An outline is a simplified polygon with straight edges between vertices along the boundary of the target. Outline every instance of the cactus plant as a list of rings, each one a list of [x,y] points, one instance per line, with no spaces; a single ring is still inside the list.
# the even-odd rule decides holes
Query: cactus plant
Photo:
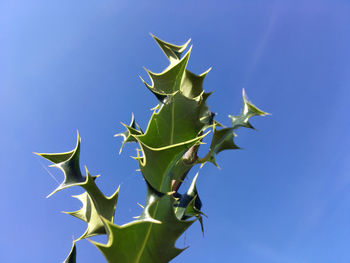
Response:
[[[64,180],[49,196],[60,190],[78,185],[86,191],[82,194],[74,197],[81,201],[82,207],[77,211],[67,213],[84,221],[87,225],[86,231],[77,239],[73,241],[73,248],[64,262],[75,262],[76,252],[75,243],[79,240],[97,235],[107,235],[107,244],[91,241],[103,254],[108,262],[115,263],[161,263],[168,262],[181,253],[184,249],[175,247],[175,242],[196,220],[200,221],[203,232],[202,204],[196,188],[197,174],[184,194],[179,194],[179,188],[191,169],[196,165],[203,165],[209,161],[217,166],[216,157],[221,151],[240,148],[234,143],[235,131],[240,127],[254,128],[248,120],[254,116],[263,116],[267,114],[248,101],[243,89],[243,106],[241,114],[236,116],[229,115],[231,125],[226,127],[215,120],[215,114],[210,111],[206,103],[211,94],[203,91],[203,82],[209,70],[201,74],[197,75],[186,69],[190,55],[192,46],[182,57],[190,42],[180,45],[168,43],[152,35],[169,60],[169,66],[159,74],[146,70],[151,80],[151,85],[141,78],[146,87],[154,94],[158,104],[154,109],[145,132],[137,124],[133,115],[130,125],[125,125],[125,132],[114,135],[123,137],[121,152],[126,143],[133,142],[139,145],[135,158],[138,163],[147,188],[146,201],[141,214],[132,222],[122,225],[116,225],[113,221],[118,198],[119,188],[109,197],[105,196],[95,184],[96,176],[91,176],[86,167],[84,176],[81,171],[79,162],[80,144],[80,137],[78,133],[76,146],[72,151],[52,154],[44,153],[38,153],[38,155],[52,162],[54,167],[61,169],[64,174]],[[207,154],[201,158],[197,155],[204,138],[212,131],[211,143]]]

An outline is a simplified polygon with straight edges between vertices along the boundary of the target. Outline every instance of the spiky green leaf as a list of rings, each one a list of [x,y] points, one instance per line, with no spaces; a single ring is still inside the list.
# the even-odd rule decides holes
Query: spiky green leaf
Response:
[[[166,147],[156,148],[152,148],[145,144],[140,140],[141,149],[143,156],[138,158],[141,172],[147,182],[154,188],[159,192],[166,193],[171,191],[171,184],[173,179],[171,171],[174,166],[183,155],[190,147],[199,143],[205,135],[203,136],[195,137],[194,139],[180,143],[171,145]]]
[[[78,132],[77,135],[77,140],[76,147],[72,151],[60,153],[34,153],[52,162],[54,164],[50,166],[55,167],[61,169],[64,174],[64,180],[53,192],[48,195],[48,197],[52,195],[58,191],[72,186],[80,185],[84,183],[86,178],[82,176],[79,164],[80,148],[81,139]]]
[[[126,128],[126,130],[124,132],[120,133],[114,135],[114,137],[118,137],[119,136],[123,137],[123,140],[122,145],[120,149],[119,154],[121,153],[125,143],[132,142],[136,142],[136,139],[131,135],[140,135],[143,133],[141,128],[140,127],[136,122],[134,116],[134,114],[132,114],[132,118],[130,123],[129,125],[125,125],[123,124]]]
[[[145,82],[141,77],[141,79],[149,90],[156,95],[158,99],[164,96],[170,95],[180,90],[181,84],[189,58],[191,50],[189,50],[183,58],[175,63],[170,65],[167,69],[160,73],[155,73],[150,71],[146,69],[146,71],[151,80],[152,84],[150,85]]]
[[[175,45],[173,44],[160,39],[152,34],[151,35],[157,43],[169,60],[171,62],[180,60],[182,54],[189,44],[191,40],[190,38],[184,45]]]
[[[149,122],[146,132],[143,134],[134,136],[140,141],[150,147],[157,148],[169,146],[194,139],[200,132],[204,125],[200,120],[202,114],[201,109],[202,102],[184,96],[179,92],[177,92],[170,97],[166,104],[163,105],[159,110],[154,112]]]
[[[173,206],[174,201],[172,196],[168,195],[165,195],[155,200],[145,208],[150,216],[160,222],[158,223],[143,219],[134,221],[125,225],[119,226],[114,224],[107,220],[104,221],[108,230],[108,243],[104,244],[93,242],[101,251],[104,255],[109,263],[164,263],[168,262],[179,254],[185,249],[175,248],[175,242],[181,235],[194,221],[187,221],[179,220],[174,213]]]
[[[235,144],[233,140],[236,135],[235,135],[233,131],[233,127],[219,129],[215,126],[213,130],[213,137],[211,143],[210,150],[214,152],[213,153],[217,154],[222,151],[226,150],[230,150],[239,149],[239,147]]]
[[[86,167],[85,166],[86,176],[82,176],[80,168],[79,158],[81,138],[78,133],[77,142],[75,149],[69,152],[49,154],[38,154],[38,155],[47,159],[54,163],[53,167],[59,167],[63,172],[65,177],[63,183],[55,190],[49,196],[62,189],[74,186],[80,186],[86,190],[81,196],[74,196],[81,201],[83,205],[80,210],[72,212],[64,212],[85,221],[88,225],[87,229],[85,232],[78,240],[83,238],[105,233],[104,225],[100,218],[102,216],[109,220],[113,221],[118,198],[119,188],[116,191],[112,196],[107,197],[100,191],[95,182],[95,179],[99,176],[91,176]]]
[[[198,136],[205,125],[201,120],[202,113],[203,98],[199,97],[195,99],[191,99],[184,96],[179,92],[175,92],[169,99],[158,111],[154,111],[145,133],[141,135],[133,135],[140,145],[142,156],[139,157],[140,169],[143,175],[150,185],[158,191],[165,193],[171,191],[171,183],[174,178],[172,170],[187,150],[194,145],[198,144],[202,140],[203,136]]]
[[[231,120],[233,129],[237,129],[239,127],[244,127],[254,129],[254,127],[250,124],[249,119],[254,116],[262,116],[269,115],[269,113],[263,111],[250,102],[248,100],[244,89],[242,90],[243,106],[242,111],[240,115],[236,116],[228,115]]]
[[[254,116],[264,116],[269,114],[264,112],[258,108],[250,102],[248,101],[244,88],[242,92],[243,103],[243,107],[240,115],[236,116],[228,115],[231,120],[233,126],[229,127],[218,129],[216,124],[213,125],[213,135],[208,155],[201,161],[204,163],[208,161],[214,163],[214,165],[218,166],[215,159],[215,155],[225,150],[229,150],[240,149],[234,142],[234,137],[237,135],[233,132],[240,127],[245,127],[253,129],[255,128],[250,124],[249,119]]]
[[[82,195],[72,196],[81,201],[82,205],[81,209],[71,212],[64,212],[78,218],[82,220],[87,223],[87,228],[83,235],[76,240],[102,234],[106,234],[104,224],[101,219],[101,215],[102,216],[109,220],[113,222],[119,193],[119,187],[116,191],[111,197],[107,197],[99,190],[89,172],[86,169],[87,175],[87,181],[81,186],[88,191],[81,194]]]

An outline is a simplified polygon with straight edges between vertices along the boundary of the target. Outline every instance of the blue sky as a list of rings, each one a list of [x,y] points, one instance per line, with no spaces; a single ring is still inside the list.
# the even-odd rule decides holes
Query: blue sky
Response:
[[[236,143],[245,150],[224,152],[217,158],[222,170],[209,165],[200,170],[198,188],[206,215],[204,239],[197,223],[179,240],[178,245],[191,247],[172,262],[309,263],[350,262],[350,166],[349,155],[350,43],[350,1],[307,0],[261,1],[254,0],[206,1],[87,1],[34,1],[2,0],[0,4],[0,157],[1,176],[0,207],[1,211],[0,262],[62,262],[70,248],[72,236],[78,237],[86,227],[79,220],[59,212],[77,210],[81,204],[70,195],[80,193],[80,188],[62,191],[48,199],[44,198],[63,180],[60,170],[46,170],[48,163],[34,156],[31,152],[58,152],[71,150],[75,144],[77,129],[82,137],[81,165],[86,165],[92,174],[102,174],[98,184],[106,194],[111,194],[120,183],[121,188],[116,217],[117,224],[126,223],[141,212],[137,202],[144,203],[145,187],[136,162],[128,156],[135,154],[136,145],[126,145],[122,155],[118,155],[121,139],[112,136],[123,130],[120,122],[128,123],[133,112],[141,126],[145,128],[156,101],[137,76],[146,77],[143,66],[159,73],[167,64],[167,60],[150,36],[150,32],[167,41],[180,44],[192,38],[193,48],[188,69],[198,74],[213,66],[204,83],[205,91],[215,91],[208,102],[220,122],[230,124],[227,115],[240,113],[241,91],[244,87],[251,101],[273,116],[251,120],[258,131],[239,129]],[[103,256],[86,240],[78,243],[78,262],[104,262]]]

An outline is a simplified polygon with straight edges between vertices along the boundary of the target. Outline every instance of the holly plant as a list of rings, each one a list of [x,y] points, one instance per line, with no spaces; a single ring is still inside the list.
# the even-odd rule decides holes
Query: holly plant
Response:
[[[137,161],[147,189],[147,193],[142,212],[135,220],[123,225],[118,225],[113,222],[118,198],[119,186],[111,196],[105,196],[95,183],[99,178],[90,174],[87,168],[82,173],[79,160],[81,139],[78,133],[75,148],[69,152],[57,153],[38,153],[38,155],[52,162],[52,166],[60,169],[64,174],[64,180],[49,196],[61,190],[75,186],[83,187],[84,193],[73,197],[78,199],[83,204],[79,210],[66,213],[80,219],[86,223],[86,231],[78,238],[73,241],[73,247],[64,262],[76,262],[76,242],[82,239],[87,239],[98,248],[108,262],[113,263],[164,263],[170,261],[182,252],[185,248],[177,248],[175,244],[177,240],[195,221],[199,221],[203,231],[203,220],[202,203],[198,194],[196,184],[198,177],[198,172],[194,177],[188,188],[180,192],[180,187],[194,166],[202,167],[205,163],[211,163],[218,166],[216,158],[222,151],[240,149],[234,142],[236,130],[241,127],[254,129],[249,121],[252,116],[263,116],[268,114],[248,101],[244,89],[242,94],[243,104],[241,114],[233,116],[229,115],[230,125],[225,126],[215,120],[215,114],[207,107],[207,99],[212,93],[203,91],[203,82],[210,69],[201,74],[197,75],[186,69],[189,59],[192,47],[188,48],[190,40],[183,45],[175,45],[164,41],[152,35],[152,36],[164,53],[169,61],[168,67],[162,73],[154,73],[146,69],[147,74],[150,78],[150,84],[140,78],[148,90],[154,94],[157,104],[152,110],[152,114],[145,131],[137,124],[132,114],[130,125],[123,124],[125,131],[115,135],[123,138],[120,153],[126,143],[136,143],[138,147],[134,159]],[[202,157],[198,156],[198,151],[206,137],[211,140],[206,154]],[[107,243],[101,243],[88,239],[97,235],[107,235]]]

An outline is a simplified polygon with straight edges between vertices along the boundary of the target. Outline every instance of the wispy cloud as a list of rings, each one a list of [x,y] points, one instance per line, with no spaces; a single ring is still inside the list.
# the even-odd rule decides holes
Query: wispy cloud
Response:
[[[261,39],[260,40],[257,44],[253,54],[252,56],[251,63],[247,71],[245,82],[247,83],[251,77],[255,70],[264,52],[264,50],[272,33],[278,17],[280,12],[279,11],[280,6],[278,2],[274,2],[276,3],[272,6],[271,14],[270,14],[268,23],[266,28],[262,35]]]

